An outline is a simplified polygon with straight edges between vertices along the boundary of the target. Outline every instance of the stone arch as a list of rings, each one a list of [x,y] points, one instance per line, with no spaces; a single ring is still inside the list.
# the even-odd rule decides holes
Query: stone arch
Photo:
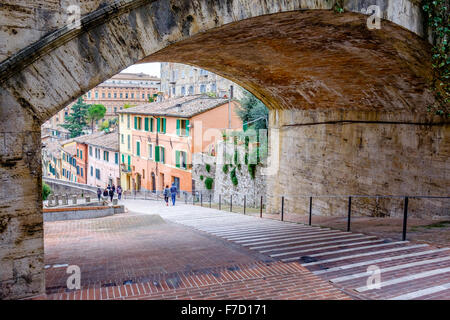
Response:
[[[346,159],[346,155],[338,152],[338,140],[348,138],[348,152],[353,163],[348,169],[350,182],[343,182],[342,192],[367,188],[372,173],[360,175],[360,181],[354,179],[356,168],[367,163],[359,159],[361,154],[351,152],[363,134],[393,137],[403,140],[383,151],[383,147],[372,146],[371,155],[377,151],[386,156],[400,146],[402,153],[416,147],[403,139],[409,135],[422,133],[431,143],[412,158],[405,155],[401,160],[415,159],[425,155],[437,164],[426,173],[415,167],[410,175],[419,177],[420,182],[431,179],[428,192],[444,192],[447,183],[440,171],[443,155],[448,154],[449,147],[445,140],[449,127],[425,114],[423,107],[434,100],[427,86],[430,49],[423,37],[420,10],[414,1],[405,0],[400,7],[395,0],[378,1],[385,19],[381,30],[368,31],[365,24],[367,17],[361,14],[365,1],[344,1],[346,13],[338,15],[331,10],[335,2],[330,0],[308,1],[233,0],[212,2],[205,0],[188,1],[148,0],[109,1],[92,0],[83,14],[81,29],[56,24],[40,37],[31,41],[0,63],[0,177],[3,183],[2,188],[0,231],[2,250],[0,265],[0,297],[6,298],[27,296],[44,292],[42,215],[41,211],[40,124],[68,103],[123,69],[137,62],[162,60],[195,64],[235,81],[253,92],[271,108],[271,126],[286,129],[271,145],[271,150],[278,149],[281,160],[279,166],[283,173],[270,180],[275,199],[291,183],[293,174],[306,176],[301,183],[311,184],[311,192],[330,193],[340,185],[329,181],[330,172],[325,170],[300,171],[303,164],[308,168],[313,165],[327,166],[326,157],[337,151],[333,164]],[[312,138],[334,136],[331,144],[322,139],[316,148],[314,144],[306,145],[307,156],[297,152],[306,148],[295,141],[300,137]],[[294,148],[301,162],[293,167],[287,162],[293,156],[287,153]],[[55,8],[54,17],[62,17],[62,8]],[[336,129],[332,126],[341,122],[351,125]],[[326,178],[311,179],[311,171]],[[201,45],[205,46],[200,55],[192,54],[193,50],[200,50]],[[379,192],[385,185],[379,184],[373,192]],[[374,129],[367,128],[364,123],[374,124]],[[402,186],[401,191],[416,191]],[[379,164],[376,169],[387,175]],[[221,39],[219,46],[213,39]],[[249,51],[246,57],[243,53],[242,49]],[[358,69],[351,67],[358,61]],[[303,72],[295,72],[294,65]],[[388,190],[395,190],[397,183]]]

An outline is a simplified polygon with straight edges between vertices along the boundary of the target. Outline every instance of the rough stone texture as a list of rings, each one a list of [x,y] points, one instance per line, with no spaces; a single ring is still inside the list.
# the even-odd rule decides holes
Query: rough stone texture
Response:
[[[81,195],[86,196],[90,196],[95,199],[97,196],[97,191],[96,193],[97,188],[77,183],[65,181],[61,181],[56,179],[52,179],[44,178],[44,180],[50,187],[52,191],[52,194],[65,194],[81,196]]]
[[[268,203],[267,212],[274,213],[280,212],[281,196],[286,196],[285,209],[288,213],[308,214],[310,200],[301,196],[346,195],[406,195],[447,196],[450,189],[450,169],[448,156],[450,152],[449,124],[419,124],[419,118],[414,121],[404,121],[396,113],[329,112],[287,111],[274,111],[271,115],[271,125],[279,134],[272,130],[270,134],[279,138],[270,145],[273,156],[279,151],[279,170],[268,177]],[[379,216],[403,216],[403,199],[355,199],[351,202],[354,215]],[[416,217],[450,216],[450,199],[443,200],[433,199],[423,200],[411,199],[408,208],[409,216]],[[344,197],[339,199],[313,199],[313,214],[332,215],[346,215],[348,199]]]
[[[2,187],[0,207],[0,296],[5,299],[43,293],[43,251],[40,151],[40,125],[64,106],[108,78],[138,61],[171,61],[192,64],[216,73],[236,82],[251,91],[273,110],[283,109],[284,116],[293,112],[287,110],[312,110],[308,118],[314,122],[321,118],[332,121],[349,120],[342,110],[354,110],[353,116],[359,120],[431,123],[439,121],[425,115],[423,111],[434,100],[427,85],[430,75],[430,47],[421,37],[421,18],[415,1],[379,0],[385,18],[393,22],[383,21],[381,30],[368,31],[365,16],[355,13],[336,14],[328,10],[299,10],[304,9],[330,9],[335,1],[319,0],[271,1],[265,0],[190,1],[162,0],[80,1],[83,20],[81,29],[64,27],[66,20],[64,9],[70,1],[6,0],[0,7],[0,61],[0,145],[0,180]],[[358,12],[370,3],[365,1],[344,1],[346,9]],[[439,180],[430,182],[430,194],[440,192],[444,187]],[[357,186],[350,177],[340,188],[341,192],[353,190]],[[403,161],[423,155],[427,146],[421,146],[414,154],[406,154]],[[436,161],[429,164],[432,172],[442,171],[444,160]],[[387,177],[391,173],[378,163],[379,175]],[[439,147],[439,157],[448,158],[448,148]],[[417,173],[420,182],[426,178],[424,172],[402,170]],[[290,149],[281,140],[281,154]],[[392,133],[394,142],[400,133],[396,128]],[[399,142],[396,147],[405,148],[408,142]],[[279,190],[283,184],[274,183],[274,190]],[[283,171],[279,178],[287,177],[289,171]],[[328,114],[326,110],[335,110],[337,114]],[[293,170],[299,164],[291,161]],[[300,135],[303,129],[296,127]]]
[[[249,207],[258,207],[260,204],[260,197],[266,195],[266,177],[261,175],[261,167],[258,165],[254,179],[250,176],[247,165],[246,165],[244,160],[245,150],[243,145],[238,147],[239,157],[239,163],[242,165],[240,171],[233,159],[234,149],[233,144],[227,144],[228,161],[224,161],[223,156],[218,156],[218,164],[215,171],[214,196],[214,201],[219,203],[219,196],[220,194],[222,203],[229,203],[232,195],[233,199],[233,205],[238,205],[243,206],[244,202],[244,196],[246,196],[246,205]],[[236,168],[236,176],[239,184],[235,186],[232,182],[230,177],[230,173],[233,168]],[[218,155],[223,155],[223,144],[219,144],[218,151]],[[223,171],[223,167],[224,163],[228,163],[229,168],[226,174]]]

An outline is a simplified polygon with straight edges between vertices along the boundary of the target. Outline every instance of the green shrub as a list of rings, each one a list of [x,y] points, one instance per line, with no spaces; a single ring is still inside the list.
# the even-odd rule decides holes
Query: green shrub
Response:
[[[200,177],[200,178],[203,182],[204,177],[202,174]]]
[[[222,169],[223,169],[224,174],[227,174],[229,170],[229,165],[228,164],[224,164]]]
[[[211,168],[209,164],[206,164],[205,168],[208,173],[209,173]]]
[[[234,163],[237,165],[239,161],[239,154],[237,150],[235,150],[234,155]]]
[[[241,168],[241,166],[240,162],[237,166],[237,167],[240,172]]]
[[[205,185],[206,189],[210,190],[212,189],[213,181],[214,181],[213,178],[209,177],[208,176],[205,180]]]
[[[236,168],[234,168],[230,173],[230,177],[232,182],[234,186],[237,186],[238,184],[238,180],[236,174]]]
[[[51,190],[50,186],[49,186],[44,182],[42,182],[42,196],[43,200],[47,200],[47,199],[50,194],[52,190]]]

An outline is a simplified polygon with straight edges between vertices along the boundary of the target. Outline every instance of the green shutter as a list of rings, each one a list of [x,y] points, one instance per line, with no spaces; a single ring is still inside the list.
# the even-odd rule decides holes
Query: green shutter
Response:
[[[134,129],[137,130],[137,117],[134,117]]]
[[[136,143],[136,152],[137,156],[140,156],[140,143],[138,140]]]
[[[180,168],[180,151],[176,150],[175,153],[176,151],[176,167],[179,168]]]
[[[159,146],[155,146],[155,162],[159,162],[160,158],[159,150]]]
[[[162,131],[159,129],[161,129],[160,120],[162,119],[158,118],[157,118],[156,122],[157,120],[157,132],[158,132]]]
[[[122,153],[122,163],[125,163],[124,153],[123,155]]]
[[[163,133],[166,133],[166,118],[161,119],[163,120]]]
[[[146,116],[145,121],[145,131],[149,131],[149,120]]]
[[[153,132],[154,130],[154,120],[152,117],[150,120],[150,131]]]
[[[161,156],[161,162],[164,163],[165,163],[165,149],[164,147],[160,147],[161,153],[162,153]]]
[[[177,119],[176,122],[176,133],[179,137],[180,135],[180,119]]]
[[[186,135],[189,136],[189,120],[186,120]]]

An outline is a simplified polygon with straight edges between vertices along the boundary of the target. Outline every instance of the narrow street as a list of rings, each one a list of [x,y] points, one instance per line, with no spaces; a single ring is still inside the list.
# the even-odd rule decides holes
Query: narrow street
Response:
[[[395,241],[354,233],[258,218],[180,203],[173,207],[165,207],[161,202],[140,200],[127,200],[123,202],[128,209],[128,213],[107,218],[45,223],[45,254],[47,293],[50,299],[287,299],[450,299],[450,248],[436,248],[429,245]],[[66,277],[65,269],[69,265],[78,265],[81,270],[81,291],[64,292]],[[380,275],[380,288],[366,286],[375,268]]]

